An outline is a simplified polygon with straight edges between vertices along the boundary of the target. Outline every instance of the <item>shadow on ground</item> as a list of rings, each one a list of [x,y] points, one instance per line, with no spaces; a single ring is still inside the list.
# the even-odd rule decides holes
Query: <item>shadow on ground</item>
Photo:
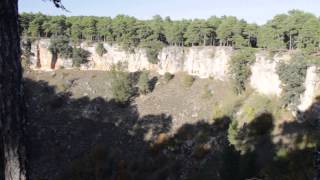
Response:
[[[186,124],[179,129],[177,133],[173,135],[169,134],[173,118],[167,114],[152,114],[141,117],[135,106],[131,105],[124,107],[119,105],[114,102],[100,98],[91,99],[87,97],[73,99],[69,92],[57,93],[54,87],[43,81],[34,81],[30,79],[25,79],[26,98],[29,122],[26,130],[28,137],[28,154],[31,179],[38,180],[109,180],[176,180],[180,179],[225,180],[264,179],[269,180],[310,179],[314,176],[313,165],[312,146],[308,146],[298,149],[288,149],[281,143],[274,143],[272,134],[274,117],[268,113],[263,113],[247,124],[242,127],[236,137],[237,145],[231,146],[228,141],[228,133],[229,125],[232,120],[228,117],[222,117],[215,120],[211,123],[199,120],[197,124]],[[305,125],[294,122],[283,126],[283,134],[296,137],[307,135],[301,129],[306,129]],[[312,138],[317,132],[313,130],[309,140],[314,143],[316,138]],[[238,148],[245,148],[244,153],[239,153]],[[294,131],[298,129],[302,131]]]

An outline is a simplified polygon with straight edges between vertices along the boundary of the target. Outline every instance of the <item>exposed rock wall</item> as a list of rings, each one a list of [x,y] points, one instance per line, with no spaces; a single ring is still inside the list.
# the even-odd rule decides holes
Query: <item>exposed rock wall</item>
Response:
[[[105,43],[104,46],[107,51],[101,58],[95,51],[96,44],[83,43],[79,46],[91,53],[86,64],[81,66],[81,70],[110,70],[111,66],[115,64],[120,63],[126,67],[128,71],[133,72],[143,70],[150,70],[155,71],[161,74],[168,72],[172,73],[183,72],[203,78],[212,77],[221,80],[228,80],[229,77],[228,64],[232,54],[232,48],[226,47],[166,47],[162,49],[158,56],[159,61],[157,65],[149,63],[146,53],[144,49],[137,49],[132,53],[123,50],[117,46],[112,46]],[[265,52],[258,52],[256,55],[256,61],[251,67],[252,74],[250,78],[250,85],[257,91],[263,94],[281,96],[281,82],[276,71],[277,64],[281,61],[290,61],[290,53],[278,54],[270,58]],[[52,55],[48,49],[50,41],[46,39],[42,39],[33,43],[32,46],[31,69],[48,70],[57,69],[61,67],[68,68],[72,68],[72,59],[62,59],[58,57],[55,65],[52,65]],[[303,111],[309,107],[315,98],[316,90],[320,85],[320,79],[315,67],[309,67],[305,84],[306,89],[305,93],[301,96],[301,103],[298,108]]]
[[[268,95],[275,95],[280,96],[281,92],[281,82],[278,75],[276,71],[277,63],[282,60],[288,59],[290,57],[286,56],[281,56],[267,57],[269,56],[262,52],[256,54],[256,59],[255,63],[251,66],[251,72],[252,74],[250,78],[250,86],[259,92]]]
[[[301,101],[300,105],[298,107],[299,110],[302,111],[306,111],[314,102],[317,95],[319,95],[320,81],[319,72],[318,74],[319,69],[315,66],[312,66],[307,69],[306,79],[304,85],[305,83],[305,90],[304,94],[302,94],[300,99]]]
[[[43,70],[47,71],[62,68],[60,67],[71,68],[72,66],[72,59],[65,59],[58,57],[56,58],[56,62],[52,64],[53,59],[54,59],[52,54],[49,50],[50,40],[46,39],[41,39],[32,43],[31,50],[32,56],[31,54],[30,60],[31,64],[31,68],[37,70]]]
[[[136,49],[134,53],[127,52],[116,46],[111,46],[107,44],[103,45],[108,52],[101,57],[95,52],[95,44],[82,43],[81,47],[89,52],[90,52],[89,61],[87,64],[81,66],[81,70],[109,70],[113,64],[121,63],[126,66],[127,70],[131,72],[139,71],[143,69],[156,71],[161,74],[168,72],[173,73],[182,72],[186,72],[192,75],[198,76],[201,78],[213,77],[217,79],[224,80],[228,78],[228,62],[233,49],[226,47],[165,47],[159,54],[159,63],[155,65],[150,63],[149,62],[144,49]],[[54,67],[52,65],[52,55],[48,49],[50,43],[49,40],[43,39],[45,40],[36,41],[32,46],[32,51],[34,55],[31,59],[32,67],[33,69],[48,70],[57,69],[61,67],[68,68],[72,68],[72,60],[68,59],[61,59],[59,56]]]

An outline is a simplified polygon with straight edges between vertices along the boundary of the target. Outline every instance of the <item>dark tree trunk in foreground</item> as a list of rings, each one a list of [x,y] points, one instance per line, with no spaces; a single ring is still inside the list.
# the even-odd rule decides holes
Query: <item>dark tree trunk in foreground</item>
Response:
[[[3,165],[2,172],[4,171],[4,176],[0,179],[11,180],[27,180],[25,162],[25,148],[23,145],[23,125],[25,121],[24,114],[24,104],[22,88],[22,73],[20,61],[20,39],[18,31],[18,0],[0,0],[0,130],[1,140],[0,138],[1,146],[1,157]]]

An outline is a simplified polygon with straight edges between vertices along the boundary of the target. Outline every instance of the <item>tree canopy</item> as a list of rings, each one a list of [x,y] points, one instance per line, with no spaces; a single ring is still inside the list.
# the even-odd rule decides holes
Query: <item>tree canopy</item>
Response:
[[[20,14],[20,34],[25,37],[41,38],[42,37],[49,38],[53,36],[65,35],[69,37],[72,42],[91,41],[104,41],[111,44],[115,43],[129,50],[136,47],[140,47],[151,42],[156,42],[164,45],[187,46],[209,46],[213,45],[232,46],[236,48],[249,47],[255,47],[271,49],[303,49],[312,52],[318,50],[320,43],[320,19],[313,14],[297,10],[292,10],[285,14],[279,14],[265,24],[260,26],[256,24],[251,24],[242,19],[231,16],[225,16],[219,17],[213,16],[207,19],[181,20],[173,20],[169,17],[163,18],[158,15],[154,16],[151,20],[140,20],[130,16],[123,15],[119,15],[113,18],[107,17],[83,16],[74,16],[70,17],[62,16],[49,16],[39,13],[34,14],[30,13],[24,13]]]

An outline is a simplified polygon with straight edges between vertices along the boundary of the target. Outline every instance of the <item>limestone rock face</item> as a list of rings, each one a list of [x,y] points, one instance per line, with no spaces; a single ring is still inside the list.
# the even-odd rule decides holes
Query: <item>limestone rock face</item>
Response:
[[[222,47],[191,47],[187,48],[179,47],[167,47],[162,50],[159,55],[159,61],[157,69],[160,74],[164,74],[166,72],[174,73],[181,72],[187,72],[188,74],[197,76],[201,78],[205,78],[212,77],[216,79],[222,80],[226,80],[228,77],[228,63],[230,59],[232,52],[232,48]]]
[[[312,66],[307,69],[307,71],[305,83],[305,91],[303,95],[302,93],[300,100],[301,102],[297,109],[300,111],[305,111],[309,109],[312,104],[313,104],[317,94],[318,94],[320,86],[320,78],[318,72],[317,73],[318,69],[314,66]]]
[[[95,52],[96,44],[82,43],[80,47],[88,51],[90,55],[88,58],[88,63],[82,65],[81,70],[109,70],[114,65],[120,63],[130,72],[134,72],[144,70],[152,70],[162,74],[166,72],[174,73],[181,72],[186,72],[192,75],[198,76],[201,78],[206,78],[211,77],[222,80],[226,80],[228,77],[228,63],[230,59],[232,51],[232,48],[228,47],[166,47],[159,53],[158,57],[159,61],[158,64],[151,64],[148,60],[145,50],[137,48],[132,52],[128,52],[117,46],[112,46],[104,42],[104,47],[108,52],[101,57]],[[58,56],[56,63],[52,63],[53,56],[48,49],[51,41],[47,39],[42,39],[32,44],[32,52],[34,56],[31,57],[31,69],[50,70],[57,69],[61,67],[68,68],[72,67],[72,59],[63,59]]]
[[[72,59],[66,59],[58,57],[55,63],[52,63],[53,59],[53,54],[49,51],[50,41],[49,39],[42,39],[34,42],[31,47],[31,53],[32,55],[30,59],[32,69],[44,70],[46,71],[51,70],[58,69],[62,67],[67,68],[72,68]]]
[[[226,80],[228,77],[228,64],[231,57],[232,52],[232,48],[220,47],[191,47],[188,51],[186,57],[185,55],[184,70],[186,72],[188,72],[188,74],[199,76],[201,78],[205,78],[212,77],[216,79],[222,80]]]
[[[109,70],[114,65],[120,63],[124,69],[130,72],[134,72],[144,70],[151,70],[163,74],[167,72],[172,73],[185,72],[191,75],[197,76],[201,78],[207,78],[211,77],[220,80],[225,81],[229,79],[229,71],[228,65],[233,52],[232,48],[228,47],[214,47],[210,46],[200,47],[184,47],[170,46],[162,49],[158,56],[159,62],[156,64],[151,64],[148,60],[145,50],[137,48],[132,52],[125,51],[121,47],[104,43],[104,48],[108,51],[101,58],[95,51],[97,43],[82,43],[80,47],[89,52],[88,63],[81,65],[81,70]],[[280,62],[289,62],[291,58],[290,53],[277,54],[270,58],[266,52],[261,51],[256,54],[256,61],[251,67],[251,72],[250,83],[251,87],[261,94],[281,96],[281,82],[276,71],[277,64]],[[31,49],[32,55],[30,59],[32,69],[41,70],[54,70],[62,67],[67,68],[72,68],[72,59],[63,59],[58,57],[55,63],[51,63],[54,58],[49,50],[50,39],[41,39],[33,43]],[[311,106],[317,93],[317,90],[320,86],[320,78],[316,67],[314,66],[308,68],[305,84],[305,92],[301,96],[301,103],[298,107],[299,111],[304,111]]]
[[[251,87],[252,87],[259,92],[268,95],[275,95],[279,96],[281,93],[281,82],[277,73],[276,72],[276,68],[278,60],[279,59],[273,59],[269,58],[268,59],[266,55],[259,53],[261,54],[256,54],[256,62],[251,66],[251,70],[252,74],[250,79],[250,83]]]
[[[184,63],[186,55],[187,48],[179,47],[165,47],[159,54],[158,58],[159,58],[158,68],[158,72],[161,74],[163,74],[167,72],[174,74],[175,73],[184,71]]]
[[[90,56],[88,59],[89,61],[87,65],[82,67],[82,69],[93,70],[110,70],[111,66],[120,63],[126,69],[130,72],[140,71],[145,69],[147,70],[151,70],[153,69],[153,65],[148,62],[148,59],[144,50],[142,49],[136,49],[135,52],[127,52],[121,49],[120,47],[116,46],[111,46],[105,43],[104,42],[104,47],[107,51],[108,52],[101,57],[95,52],[96,47],[96,43],[91,45],[86,43],[82,43],[80,47],[90,52]]]

